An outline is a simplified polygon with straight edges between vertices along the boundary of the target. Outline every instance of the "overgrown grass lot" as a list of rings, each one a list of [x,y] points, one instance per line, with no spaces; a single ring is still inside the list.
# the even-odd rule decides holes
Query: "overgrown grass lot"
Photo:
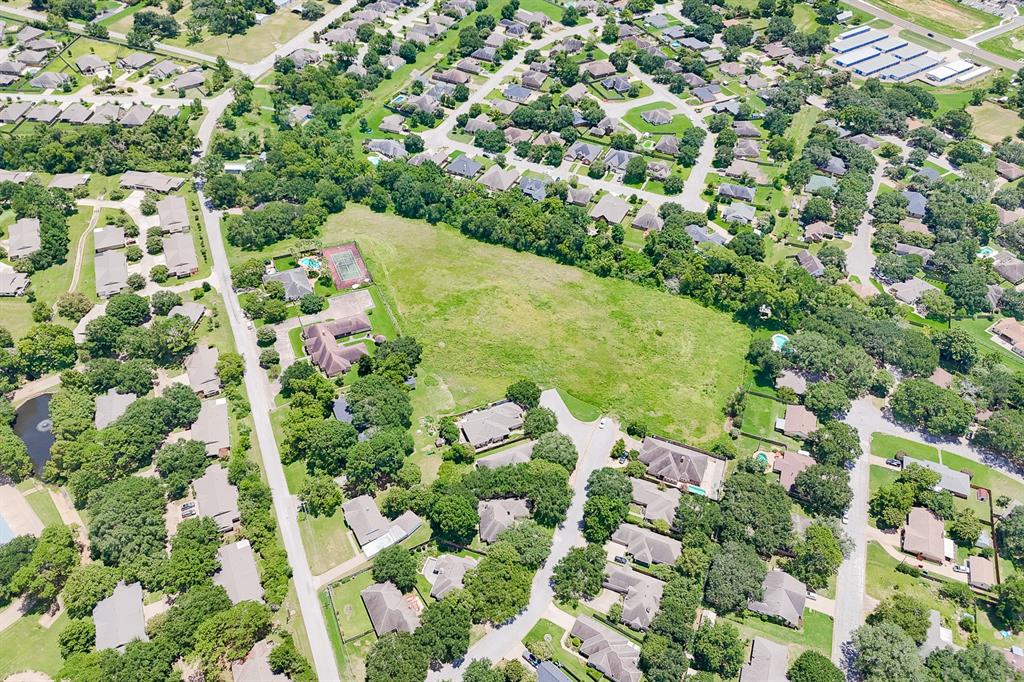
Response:
[[[354,206],[330,219],[321,241],[326,245],[356,240],[372,274],[397,317],[403,334],[416,336],[425,348],[413,397],[416,417],[461,410],[501,397],[509,382],[527,376],[546,386],[556,386],[587,402],[627,419],[644,419],[654,430],[692,441],[706,440],[721,431],[725,399],[745,380],[749,331],[726,315],[703,307],[687,299],[619,280],[603,279],[551,260],[468,239],[453,229],[371,212],[364,207]],[[285,252],[288,245],[278,245],[276,252]]]

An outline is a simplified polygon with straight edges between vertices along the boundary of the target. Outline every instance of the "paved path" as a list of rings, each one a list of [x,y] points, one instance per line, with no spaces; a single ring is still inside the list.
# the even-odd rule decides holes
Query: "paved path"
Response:
[[[357,551],[357,555],[319,575],[314,578],[318,588],[322,588],[340,579],[369,561],[361,551]],[[355,546],[351,532],[346,533],[349,542]]]
[[[832,659],[839,666],[846,662],[846,646],[855,630],[864,622],[864,596],[866,580],[866,534],[869,488],[869,470],[868,455],[872,430],[861,423],[861,413],[870,408],[869,397],[855,402],[846,421],[858,429],[861,446],[865,454],[858,459],[850,473],[850,485],[854,495],[849,510],[849,522],[842,527],[851,540],[852,547],[849,555],[840,567],[838,575],[832,645]]]
[[[869,212],[865,213],[852,240],[852,246],[847,252],[847,271],[849,275],[857,277],[862,285],[868,285],[875,262],[875,257],[871,248],[871,241],[873,233],[873,218]],[[866,202],[869,209],[873,204],[884,175],[885,163],[878,162],[872,176],[872,185],[866,198]]]
[[[546,562],[536,574],[532,583],[530,600],[526,609],[510,623],[491,631],[471,647],[465,657],[465,661],[484,658],[494,661],[519,655],[522,639],[547,612],[554,597],[551,581],[554,566],[572,547],[584,545],[581,529],[586,483],[592,471],[607,463],[619,426],[610,419],[603,430],[595,422],[581,422],[573,417],[555,391],[549,390],[542,394],[541,405],[553,409],[558,419],[558,429],[572,439],[580,454],[576,469],[571,480],[573,497],[565,522],[555,530],[551,552]],[[440,680],[461,679],[463,671],[448,665],[428,674],[428,680]]]
[[[1024,26],[1024,16],[1019,15],[1011,18],[1005,19],[998,25],[994,27],[970,36],[963,41],[970,44],[978,44],[984,41],[998,36]]]
[[[320,681],[329,682],[340,679],[326,624],[319,603],[317,590],[304,549],[297,521],[297,502],[290,494],[269,417],[273,402],[266,374],[259,366],[259,353],[254,334],[249,333],[246,321],[230,282],[230,271],[220,225],[220,215],[211,210],[204,195],[200,192],[198,196],[203,214],[217,288],[222,294],[237,349],[245,361],[245,383],[254,422],[255,432],[267,481],[271,489],[275,512],[288,558],[312,655],[312,664]]]
[[[51,392],[60,385],[60,375],[53,374],[24,384],[14,392],[11,402],[16,407],[25,401],[42,393]]]
[[[85,247],[88,235],[94,230],[99,219],[101,211],[99,207],[94,204],[89,224],[86,229],[82,234],[77,245],[74,268],[73,277],[67,291],[72,292],[76,291],[80,275]],[[55,302],[54,307],[57,307]]]

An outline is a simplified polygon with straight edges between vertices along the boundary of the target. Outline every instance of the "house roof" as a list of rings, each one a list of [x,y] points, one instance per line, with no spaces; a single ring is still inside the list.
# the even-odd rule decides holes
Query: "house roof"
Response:
[[[622,621],[637,630],[647,630],[658,611],[664,587],[664,583],[656,578],[646,575],[625,566],[609,565],[606,569],[603,584],[605,588],[624,595]]]
[[[514,186],[519,177],[518,173],[512,169],[503,169],[496,165],[489,167],[477,181],[492,191],[506,191]]]
[[[756,193],[754,188],[730,183],[721,183],[718,188],[718,195],[746,201],[753,201]]]
[[[90,176],[89,174],[71,173],[61,173],[53,176],[47,187],[51,189],[62,189],[71,190],[86,183]]]
[[[938,486],[947,491],[962,498],[967,498],[971,495],[970,476],[964,472],[953,469],[943,464],[926,460],[921,460],[908,456],[903,456],[903,467],[905,468],[913,464],[940,474]]]
[[[166,175],[158,172],[125,171],[122,175],[120,183],[122,187],[128,187],[151,190],[164,193],[179,189],[184,183],[184,178]]]
[[[722,212],[722,218],[727,222],[737,222],[746,224],[750,224],[754,220],[756,215],[755,208],[749,204],[737,203],[732,203],[723,207]]]
[[[204,315],[206,310],[204,305],[191,301],[187,301],[171,308],[168,312],[168,317],[173,317],[180,314],[188,319],[194,327]]]
[[[366,494],[347,501],[342,505],[345,521],[352,530],[365,554],[371,556],[383,549],[402,540],[422,524],[421,519],[410,511],[403,514],[394,520],[388,520],[380,512],[373,498]]]
[[[482,540],[489,543],[494,541],[500,533],[509,527],[518,519],[528,517],[530,512],[526,499],[508,498],[504,499],[483,500],[478,503],[478,510],[480,530],[480,536]]]
[[[238,504],[238,489],[228,481],[228,470],[218,464],[214,463],[209,465],[205,471],[204,475],[194,481],[193,486],[198,505],[198,515],[211,518],[222,532],[231,529],[234,523],[240,518]]]
[[[98,296],[109,297],[121,291],[127,285],[128,272],[126,255],[123,251],[115,250],[110,250],[96,254],[94,259],[96,292]]]
[[[204,444],[207,456],[218,456],[222,450],[230,447],[230,440],[228,410],[227,400],[223,398],[203,401],[196,420],[189,430],[189,438]]]
[[[511,446],[493,454],[482,457],[476,459],[474,463],[476,467],[482,467],[492,469],[530,461],[534,444],[534,441],[524,441]]]
[[[799,627],[801,623],[805,604],[807,599],[807,588],[805,584],[781,570],[775,570],[768,572],[762,584],[763,596],[761,600],[751,600],[748,604],[748,609],[754,612],[774,617],[781,619],[793,627]]]
[[[29,217],[24,217],[12,224],[9,229],[8,255],[13,258],[19,258],[28,256],[40,250],[41,246],[40,223],[39,218]]]
[[[609,193],[602,196],[596,205],[590,210],[589,215],[596,220],[604,220],[610,224],[619,224],[624,219],[630,208],[629,204],[620,198]]]
[[[781,644],[765,638],[754,636],[749,662],[740,669],[740,682],[764,682],[772,680],[782,681],[787,679],[788,659],[788,648],[785,644]]]
[[[132,127],[143,125],[154,113],[154,109],[142,104],[136,104],[131,107],[121,116],[120,121],[121,125]]]
[[[0,295],[7,296],[18,296],[25,292],[29,283],[28,274],[17,272],[10,270],[0,272]]]
[[[290,682],[290,678],[284,674],[274,673],[270,666],[268,655],[272,649],[267,640],[263,640],[255,645],[243,661],[232,664],[231,670],[232,674],[232,682]]]
[[[681,543],[671,538],[658,534],[653,531],[630,524],[624,523],[614,532],[611,539],[615,542],[625,546],[627,553],[631,555],[639,562],[646,564],[662,563],[667,564],[673,564],[681,554]]]
[[[825,267],[817,257],[809,251],[805,249],[797,253],[795,257],[799,265],[810,275],[816,277],[823,275],[825,271]]]
[[[478,561],[471,557],[465,557],[452,554],[444,554],[433,559],[428,559],[423,570],[425,576],[434,578],[429,596],[439,600],[442,599],[450,592],[455,589],[463,588],[463,578],[466,572],[476,566]]]
[[[165,262],[171,274],[175,276],[187,276],[195,272],[198,268],[198,260],[191,234],[184,232],[166,235],[163,239],[163,249]]]
[[[281,282],[285,290],[285,300],[292,301],[300,299],[305,295],[312,293],[314,290],[304,269],[300,267],[297,267],[264,275],[263,282],[274,281]]]
[[[791,451],[787,451],[782,455],[776,457],[773,464],[773,471],[780,474],[779,481],[783,488],[789,493],[799,473],[815,464],[815,460],[810,456]]]
[[[75,63],[77,68],[84,73],[109,68],[109,64],[104,60],[93,54],[86,54],[77,58]]]
[[[205,73],[201,70],[196,70],[183,73],[179,75],[171,82],[170,87],[176,90],[186,90],[202,86],[205,82]]]
[[[217,349],[205,344],[198,347],[185,359],[184,363],[190,385],[194,391],[202,393],[215,393],[220,388],[220,380],[215,369],[219,356]]]
[[[797,395],[801,395],[807,390],[807,379],[801,374],[791,369],[784,369],[775,381],[776,388],[789,388],[794,391]]]
[[[896,282],[889,287],[890,293],[900,301],[909,305],[915,305],[920,299],[925,292],[938,290],[936,286],[916,277],[913,277],[904,282]]]
[[[145,629],[145,618],[143,608],[143,591],[140,583],[136,582],[126,585],[123,580],[118,582],[111,596],[98,602],[91,613],[95,624],[95,645],[98,650],[122,648],[133,640],[149,641]]]
[[[587,658],[588,665],[602,673],[614,682],[640,682],[641,673],[638,667],[639,650],[623,636],[609,629],[587,616],[578,616],[569,634],[581,640],[579,654]]]
[[[646,207],[637,214],[632,223],[632,227],[650,230],[659,230],[663,227],[664,221],[652,207]]]
[[[262,602],[264,591],[260,581],[260,577],[252,547],[248,539],[244,539],[227,545],[221,546],[216,553],[221,567],[213,577],[214,584],[223,586],[233,604],[248,600]]]
[[[940,563],[944,560],[945,553],[944,542],[945,529],[942,520],[936,517],[930,510],[920,507],[914,507],[909,512],[907,522],[902,529],[902,548],[907,552]]]
[[[640,114],[641,118],[652,125],[665,125],[672,122],[672,113],[662,107],[657,109],[649,110],[645,111]]]
[[[640,461],[647,465],[647,474],[674,484],[688,483],[699,484],[708,469],[710,457],[706,454],[685,446],[648,436],[643,441],[639,457]]]
[[[788,433],[799,433],[808,434],[816,430],[818,423],[817,417],[805,407],[801,405],[787,405],[785,413],[785,431]]]
[[[671,524],[675,516],[676,509],[680,501],[681,493],[677,488],[669,487],[663,488],[654,482],[643,479],[631,478],[632,494],[632,501],[643,508],[644,519],[651,522],[661,520]]]
[[[94,250],[98,252],[110,249],[123,247],[125,244],[125,239],[124,228],[116,225],[108,225],[94,230]]]
[[[411,595],[407,599],[392,582],[374,584],[364,589],[360,594],[375,631],[379,637],[391,632],[399,632],[412,633],[419,625],[419,615],[410,603],[409,599],[415,599]]]
[[[594,194],[593,190],[584,187],[574,188],[569,187],[567,191],[567,203],[579,206],[585,206],[589,204],[592,199]]]
[[[465,178],[473,178],[480,170],[484,166],[467,155],[462,154],[449,163],[447,167],[447,171]]]
[[[969,571],[969,583],[973,586],[978,586],[984,589],[993,587],[997,584],[993,562],[989,559],[982,556],[975,555],[968,558],[966,563]]]
[[[137,398],[136,393],[118,393],[115,388],[110,388],[107,393],[97,396],[95,400],[95,413],[94,424],[96,429],[104,428],[118,419]]]

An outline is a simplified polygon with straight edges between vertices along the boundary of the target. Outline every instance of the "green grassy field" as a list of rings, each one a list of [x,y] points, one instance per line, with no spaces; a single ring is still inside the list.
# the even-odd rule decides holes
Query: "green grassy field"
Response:
[[[982,141],[991,144],[998,143],[1005,137],[1016,131],[1023,123],[1017,112],[991,102],[986,102],[979,107],[968,107],[967,111],[974,118],[973,134]]]
[[[46,487],[39,487],[34,491],[25,495],[25,498],[37,515],[44,526],[59,525],[63,525],[63,521]]]
[[[742,431],[764,438],[781,439],[782,435],[775,431],[775,420],[784,417],[786,408],[784,403],[748,393],[744,401],[743,420]]]
[[[334,515],[327,517],[317,517],[301,512],[298,517],[300,530],[312,573],[318,575],[356,555],[356,551],[348,537],[343,514],[339,506]]]
[[[545,386],[558,386],[584,402],[627,419],[644,419],[654,429],[684,439],[703,440],[720,433],[724,401],[746,377],[745,353],[750,332],[724,315],[684,299],[618,280],[600,278],[550,260],[471,240],[451,229],[374,213],[362,207],[353,207],[329,220],[321,240],[325,245],[357,240],[377,285],[397,317],[403,333],[416,337],[425,346],[417,390],[413,394],[415,418],[468,408],[500,397],[509,383],[526,376]],[[287,244],[279,244],[274,253],[288,252]]]
[[[804,613],[803,629],[799,630],[765,621],[753,614],[742,618],[731,615],[725,618],[736,626],[745,637],[763,636],[783,644],[793,645],[802,649],[814,649],[828,656],[832,648],[833,619],[824,614],[806,609]]]
[[[962,38],[987,29],[999,23],[999,17],[951,0],[900,0],[891,2],[887,0],[871,0],[873,4],[892,14],[911,21],[925,29],[956,38]]]
[[[583,664],[577,656],[563,648],[560,642],[566,630],[546,619],[541,619],[537,623],[523,639],[524,644],[529,644],[536,641],[542,641],[547,637],[554,653],[554,660],[578,679],[583,680],[590,679],[587,666]]]
[[[873,433],[871,440],[871,454],[885,458],[891,458],[901,451],[916,459],[939,462],[939,450],[929,445],[881,433]]]
[[[345,583],[334,586],[331,590],[331,595],[338,618],[340,630],[344,639],[350,639],[368,631],[372,631],[372,625],[368,614],[360,596],[361,591],[374,583],[371,571],[366,571]]]
[[[798,113],[794,115],[786,135],[790,139],[794,141],[794,155],[798,156],[801,152],[808,139],[821,111],[816,107],[808,105],[802,108]]]
[[[1019,60],[1024,60],[1024,29],[1017,29],[989,39],[979,43],[979,47],[989,52],[1012,59]]]
[[[693,125],[686,116],[682,114],[674,115],[670,123],[663,125],[653,125],[644,120],[641,116],[642,113],[658,109],[665,109],[671,112],[675,107],[669,103],[663,102],[655,102],[631,109],[624,115],[624,121],[641,133],[659,133],[680,135]]]
[[[899,32],[899,37],[928,49],[939,52],[945,52],[948,48],[945,44],[933,39],[919,33],[908,30],[903,30]]]
[[[30,615],[21,618],[0,634],[0,678],[6,678],[14,673],[33,670],[55,677],[63,663],[57,641],[60,634],[68,624],[70,619],[62,612],[48,629],[40,626],[38,615]]]
[[[980,319],[965,319],[953,321],[953,326],[968,331],[983,353],[995,353],[1006,367],[1014,371],[1024,371],[1024,359],[994,341],[987,330],[995,323],[995,319],[978,318]]]

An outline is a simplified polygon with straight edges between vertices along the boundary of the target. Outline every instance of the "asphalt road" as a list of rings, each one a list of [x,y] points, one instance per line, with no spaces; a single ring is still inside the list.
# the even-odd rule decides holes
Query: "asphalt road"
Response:
[[[573,497],[566,520],[554,533],[551,552],[546,562],[534,576],[529,604],[525,610],[510,623],[491,631],[471,647],[463,660],[467,663],[477,659],[486,659],[495,662],[509,656],[516,656],[521,648],[521,641],[541,618],[554,597],[551,582],[553,568],[573,547],[585,545],[581,530],[586,482],[592,472],[607,462],[618,431],[618,424],[609,419],[605,429],[600,429],[597,422],[582,422],[572,416],[555,390],[548,390],[542,394],[541,405],[554,411],[558,419],[558,430],[572,439],[580,454],[577,466],[572,479]],[[428,681],[461,680],[465,665],[457,669],[449,665],[428,674]]]
[[[223,296],[237,349],[245,361],[245,383],[255,427],[255,432],[268,483],[271,488],[274,508],[288,558],[313,659],[312,663],[320,682],[341,680],[319,602],[316,587],[304,549],[297,521],[297,503],[289,492],[279,452],[269,418],[273,395],[264,372],[259,366],[255,335],[249,332],[248,323],[241,310],[238,299],[231,286],[229,266],[220,227],[220,215],[209,209],[204,194],[199,191],[198,198],[201,205],[213,262],[213,271],[217,289]]]

